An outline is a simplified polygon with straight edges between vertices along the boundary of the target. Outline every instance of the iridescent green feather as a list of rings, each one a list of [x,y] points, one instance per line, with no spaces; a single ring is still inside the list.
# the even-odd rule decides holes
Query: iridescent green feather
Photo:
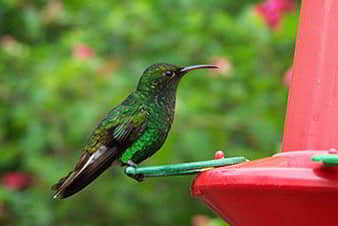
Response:
[[[116,145],[128,146],[129,142],[130,144],[140,136],[145,128],[146,128],[148,112],[143,109],[145,108],[141,105],[136,105],[132,108],[122,105],[120,105],[112,110],[97,126],[90,137],[86,146],[85,150],[91,153],[96,151],[99,146],[104,145],[110,147]]]

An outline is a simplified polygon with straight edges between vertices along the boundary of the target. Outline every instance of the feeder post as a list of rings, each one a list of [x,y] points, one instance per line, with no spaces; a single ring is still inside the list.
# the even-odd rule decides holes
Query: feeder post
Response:
[[[293,66],[291,88],[289,94],[287,116],[285,121],[283,151],[286,152],[298,150],[327,150],[333,148],[338,149],[338,0],[304,0],[302,3],[299,27]]]

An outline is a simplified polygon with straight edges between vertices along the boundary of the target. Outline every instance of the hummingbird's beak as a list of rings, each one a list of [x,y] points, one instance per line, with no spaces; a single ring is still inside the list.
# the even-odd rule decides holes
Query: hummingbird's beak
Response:
[[[179,69],[178,73],[183,75],[184,74],[190,71],[198,69],[210,68],[214,68],[218,69],[219,67],[215,65],[196,65],[192,66],[184,67],[180,69]]]

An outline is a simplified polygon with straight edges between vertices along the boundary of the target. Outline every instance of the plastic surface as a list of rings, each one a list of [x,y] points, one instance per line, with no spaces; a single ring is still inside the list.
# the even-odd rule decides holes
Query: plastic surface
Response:
[[[338,70],[337,66],[338,52],[338,0],[307,0],[302,2],[299,29],[297,37],[296,48],[294,59],[291,89],[289,93],[288,110],[287,118],[285,122],[283,151],[304,150],[327,150],[331,148],[338,148]]]
[[[338,148],[338,0],[307,0],[302,2],[299,30],[297,39],[293,70],[291,89],[289,93],[288,112],[285,123],[283,153],[267,158],[227,167],[218,168],[201,173],[196,179],[192,187],[192,194],[200,198],[218,214],[233,226],[338,226],[338,167],[326,167],[321,161],[329,161],[323,159],[323,155],[330,155],[330,148]],[[322,155],[320,162],[311,161],[314,156]]]
[[[196,179],[192,187],[192,195],[200,198],[219,215],[233,226],[333,226],[338,225],[337,202],[338,204],[338,167],[325,167],[321,162],[313,162],[311,159],[313,155],[326,154],[330,152],[320,151],[299,151],[297,152],[289,152],[278,154],[272,157],[243,163],[232,166],[218,168],[201,173]]]

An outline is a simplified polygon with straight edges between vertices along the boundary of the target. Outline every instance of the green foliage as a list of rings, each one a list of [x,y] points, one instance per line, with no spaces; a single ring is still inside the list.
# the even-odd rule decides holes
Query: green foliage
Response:
[[[126,177],[119,167],[107,172],[81,193],[65,201],[51,200],[50,186],[72,168],[90,131],[109,109],[116,105],[134,89],[141,74],[148,65],[159,62],[187,65],[210,63],[218,59],[228,62],[228,70],[217,74],[204,71],[193,72],[185,78],[179,88],[175,121],[168,139],[161,151],[143,165],[158,165],[212,159],[216,150],[223,149],[226,156],[243,156],[253,159],[271,155],[279,150],[287,97],[287,89],[283,84],[283,74],[291,66],[298,18],[298,12],[286,14],[277,30],[269,29],[255,11],[254,5],[258,1],[191,1],[93,1],[85,0],[53,1],[39,0],[35,1],[3,0],[0,4],[0,157],[0,175],[10,171],[23,171],[33,174],[33,185],[24,191],[10,190],[4,186],[0,187],[0,224],[17,226],[28,225],[189,225],[194,215],[199,214],[214,215],[204,205],[189,195],[192,177],[159,178],[147,180],[143,183],[137,183]]]

